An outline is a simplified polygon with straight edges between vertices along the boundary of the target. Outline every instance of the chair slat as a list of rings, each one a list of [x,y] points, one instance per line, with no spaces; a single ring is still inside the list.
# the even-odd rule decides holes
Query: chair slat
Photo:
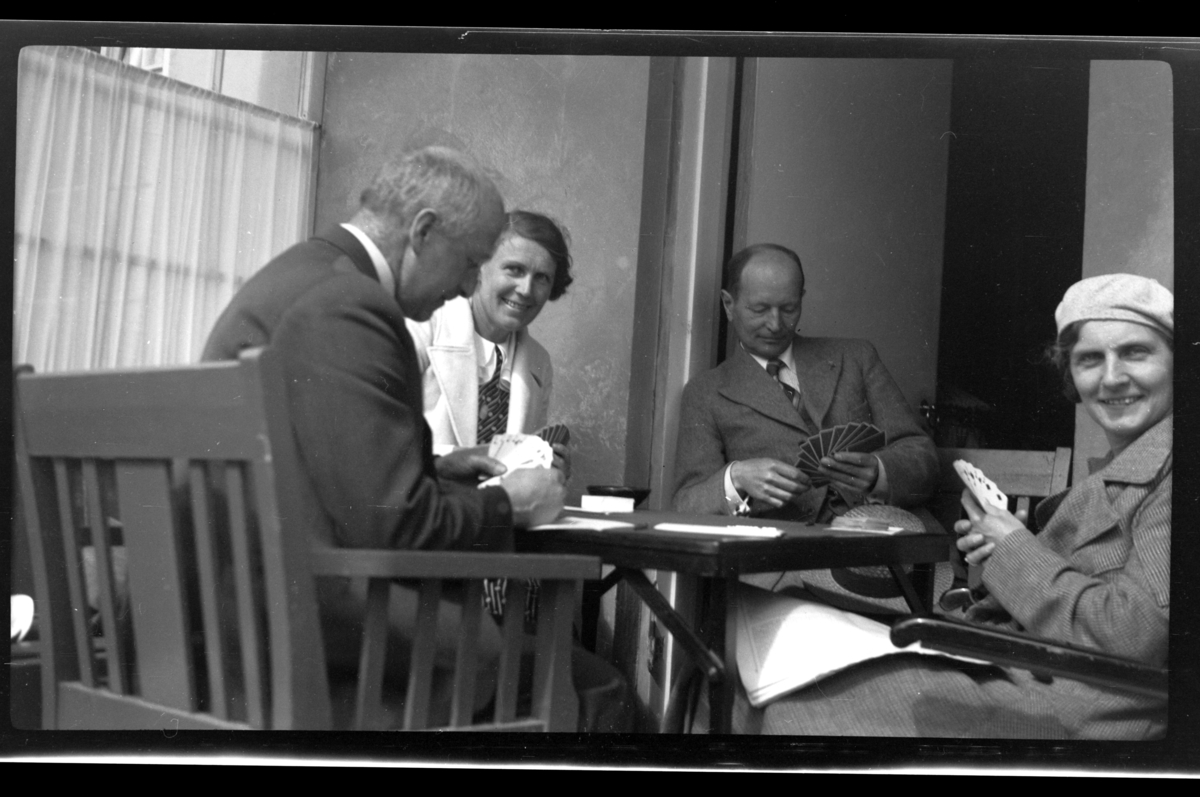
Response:
[[[578,703],[572,687],[571,660],[572,651],[570,643],[575,601],[576,583],[567,581],[543,582],[540,600],[535,665],[533,683],[533,716],[542,719],[550,732],[576,732],[578,719]]]
[[[84,496],[90,523],[92,547],[95,555],[95,574],[103,632],[106,643],[108,686],[118,694],[131,694],[131,686],[128,682],[127,657],[115,606],[112,560],[108,540],[106,516],[101,505],[96,460],[84,458],[82,465]]]
[[[170,461],[145,461],[120,462],[116,470],[121,519],[124,529],[130,596],[136,596],[138,610],[132,614],[134,637],[137,648],[139,693],[143,699],[189,712],[197,711],[195,660],[192,652],[188,598],[183,576],[179,518],[174,506]]]
[[[511,722],[516,717],[523,641],[524,610],[527,590],[525,581],[510,579],[507,585],[504,616],[502,622],[502,648],[499,664],[494,721],[498,723]]]
[[[253,582],[254,567],[251,557],[250,530],[246,521],[246,507],[243,489],[244,481],[240,464],[230,462],[225,469],[225,486],[233,562],[234,581],[237,598],[239,637],[248,720],[252,727],[264,729],[266,715],[263,682],[263,637],[260,631]]]
[[[483,611],[482,593],[483,585],[480,579],[470,579],[465,582],[460,636],[457,643],[450,725],[455,728],[470,725],[473,715],[477,675],[478,638]]]
[[[1067,489],[1069,485],[1069,479],[1072,462],[1072,448],[1060,447],[1056,449],[1053,464],[1053,473],[1048,494],[1052,495]]]
[[[354,725],[355,730],[375,729],[373,724],[377,722],[376,709],[382,704],[383,680],[386,662],[386,649],[389,615],[390,582],[383,579],[372,579],[369,583],[360,657]]]
[[[66,461],[56,457],[53,461],[59,525],[62,535],[67,582],[73,609],[71,615],[81,683],[90,688],[96,685],[92,642],[87,623],[89,609],[82,574],[82,554],[78,541],[76,525],[72,510],[69,475]]]
[[[432,698],[434,669],[437,638],[437,623],[441,598],[441,581],[427,578],[420,583],[416,622],[405,702],[404,730],[421,730],[429,727]]]
[[[218,563],[211,494],[205,464],[200,462],[189,463],[188,476],[198,575],[201,610],[208,679],[210,710],[219,720],[229,719],[228,695],[224,666],[226,660],[225,641],[222,635],[219,604]]]

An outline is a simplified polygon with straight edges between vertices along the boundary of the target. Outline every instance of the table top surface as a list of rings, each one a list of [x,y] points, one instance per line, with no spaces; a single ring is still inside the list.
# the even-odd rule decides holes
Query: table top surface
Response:
[[[893,534],[831,530],[823,526],[776,520],[647,511],[603,514],[567,511],[569,515],[637,523],[637,528],[599,531],[581,529],[527,532],[519,535],[519,550],[594,555],[613,565],[727,577],[748,573],[840,567],[938,562],[948,560],[954,540],[947,533],[906,531]],[[753,526],[778,528],[784,533],[775,539],[654,530],[653,526],[663,522],[710,526]]]

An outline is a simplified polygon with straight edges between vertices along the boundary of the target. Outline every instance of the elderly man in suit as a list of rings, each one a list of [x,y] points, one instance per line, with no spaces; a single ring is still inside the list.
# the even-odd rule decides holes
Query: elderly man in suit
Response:
[[[821,523],[866,500],[910,507],[926,502],[936,486],[939,469],[934,446],[869,342],[861,340],[803,337],[797,334],[806,282],[798,255],[776,244],[758,244],[739,251],[731,260],[721,302],[740,344],[721,365],[692,379],[683,392],[676,461],[674,509],[707,514],[752,515]],[[872,422],[886,433],[886,445],[873,453],[839,452],[821,462],[821,472],[831,480],[829,486],[813,487],[806,475],[794,466],[801,443],[821,430],[850,422]],[[780,573],[746,578],[763,587],[778,589],[787,581]]]
[[[529,468],[504,475],[500,486],[476,490],[478,476],[504,473],[502,464],[472,451],[433,458],[430,431],[423,418],[422,387],[418,358],[406,327],[406,318],[425,320],[448,299],[471,294],[506,219],[501,199],[492,181],[465,155],[441,148],[425,148],[388,164],[361,196],[361,207],[352,220],[283,252],[246,282],[216,323],[204,351],[205,360],[232,359],[244,348],[269,345],[282,362],[297,445],[309,486],[311,526],[322,544],[344,547],[512,551],[515,528],[547,523],[561,511],[564,493],[560,472]],[[331,578],[318,584],[323,628],[333,669],[342,658],[352,670],[366,597],[361,585]],[[390,661],[404,661],[414,594],[408,589],[394,589]],[[452,652],[458,608],[447,600],[442,606],[443,651]],[[482,650],[499,650],[497,630],[485,623]]]

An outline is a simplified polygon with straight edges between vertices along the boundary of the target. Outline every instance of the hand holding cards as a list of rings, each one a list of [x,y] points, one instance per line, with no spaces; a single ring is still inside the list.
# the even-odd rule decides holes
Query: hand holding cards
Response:
[[[495,436],[489,445],[488,455],[498,460],[507,467],[507,473],[524,468],[552,468],[553,452],[549,443],[539,437],[517,433],[509,433]],[[499,484],[501,477],[497,476],[481,483],[480,488]]]
[[[986,476],[977,468],[964,460],[957,460],[952,464],[956,471],[981,507],[991,506],[1003,511],[1007,509],[1007,496]]]
[[[818,434],[810,437],[801,445],[799,456],[795,466],[809,477],[812,486],[817,487],[829,484],[830,480],[820,469],[821,459],[845,451],[863,453],[870,453],[882,448],[886,441],[885,432],[870,423],[853,422],[823,430]]]

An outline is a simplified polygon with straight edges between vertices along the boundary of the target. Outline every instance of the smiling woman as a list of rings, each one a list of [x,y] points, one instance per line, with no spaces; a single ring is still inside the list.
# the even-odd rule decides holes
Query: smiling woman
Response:
[[[1155,280],[1127,274],[1097,276],[1080,282],[1068,289],[1055,315],[1060,334],[1048,354],[1062,374],[1066,396],[1082,404],[1091,418],[1102,428],[1114,456],[1173,411],[1173,295]]]

